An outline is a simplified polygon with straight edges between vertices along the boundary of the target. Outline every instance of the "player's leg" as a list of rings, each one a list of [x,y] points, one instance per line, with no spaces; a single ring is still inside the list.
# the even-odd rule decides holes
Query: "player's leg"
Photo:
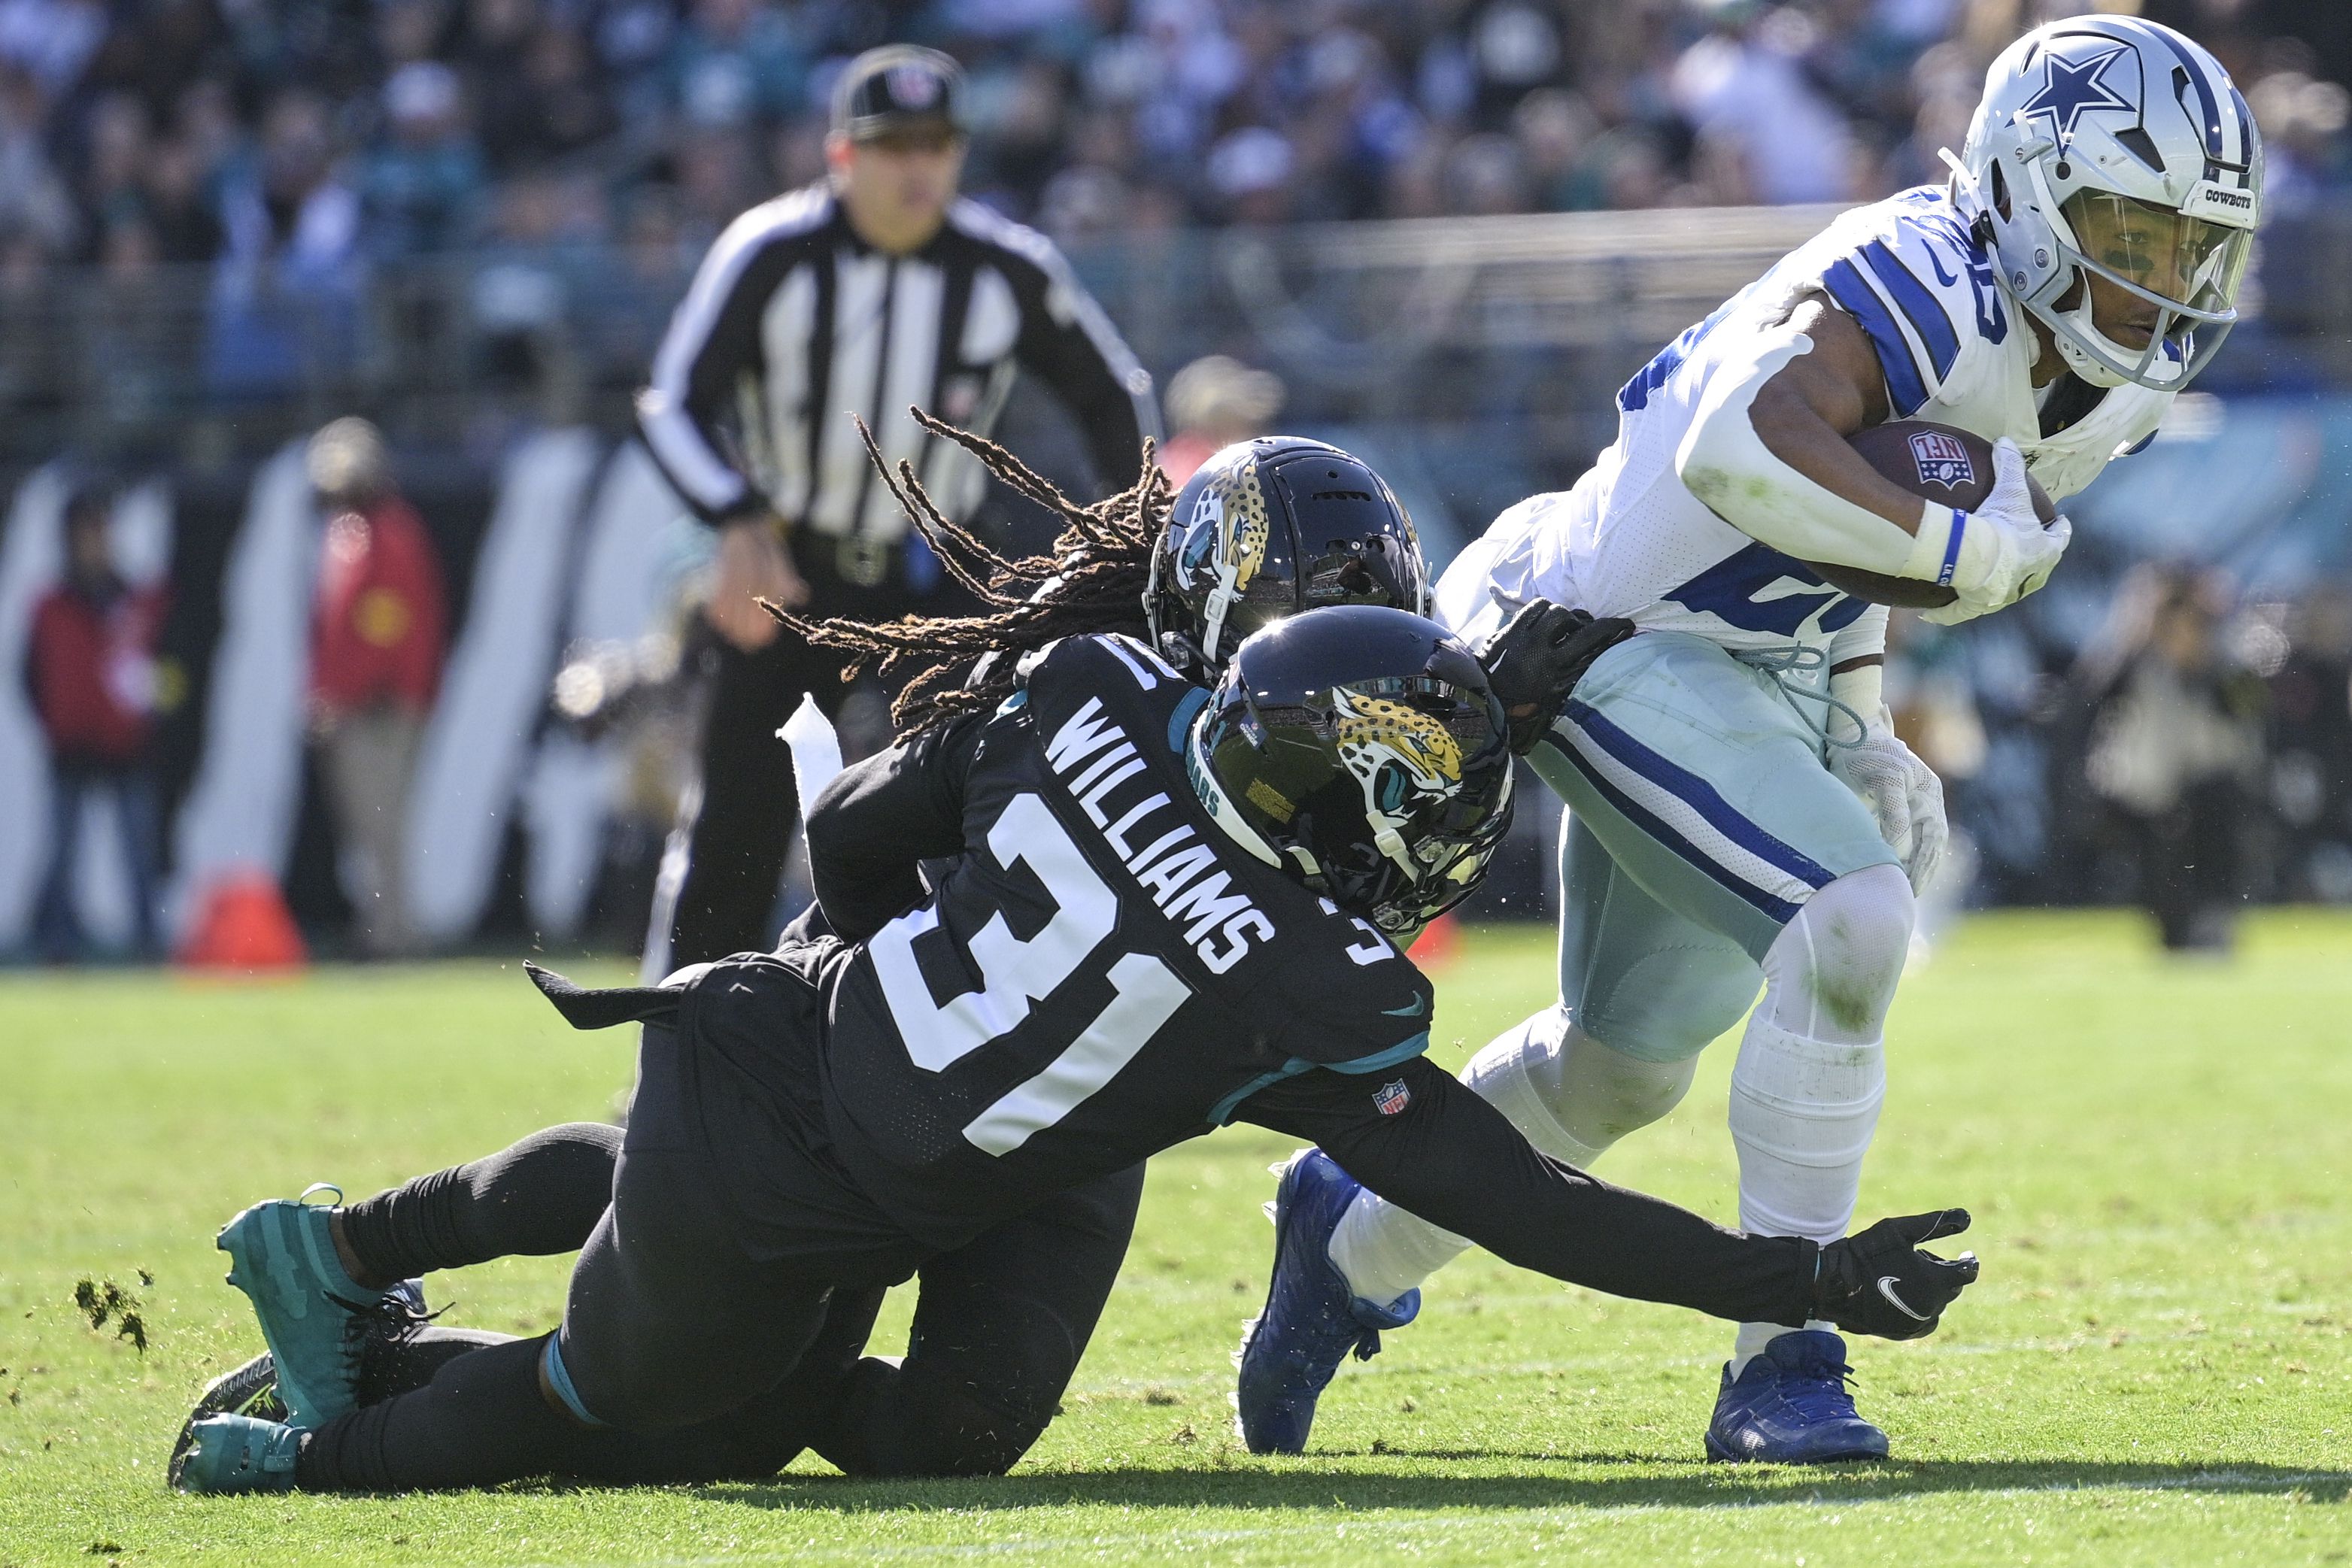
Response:
[[[1738,945],[1691,924],[1649,897],[1613,861],[1573,812],[1562,821],[1559,1001],[1507,1030],[1472,1058],[1461,1081],[1505,1113],[1537,1148],[1570,1165],[1589,1166],[1621,1137],[1668,1113],[1687,1092],[1699,1051],[1738,1019],[1755,993],[1760,971]],[[1466,1242],[1365,1190],[1355,1196],[1331,1239],[1330,1256],[1358,1297],[1391,1302],[1468,1247]]]
[[[609,1203],[623,1131],[606,1124],[575,1123],[545,1129],[488,1156],[423,1176],[331,1213],[330,1223],[339,1248],[362,1282],[373,1284],[517,1256],[551,1255],[582,1248]]]
[[[1537,1148],[1568,1163],[1587,1166],[1626,1133],[1666,1114],[1686,1092],[1699,1051],[1737,1020],[1754,994],[1759,970],[1741,947],[1669,912],[1631,881],[1572,814],[1563,822],[1559,1002],[1507,1030],[1472,1058],[1461,1078],[1506,1113]],[[1422,1281],[1468,1247],[1465,1239],[1364,1190],[1328,1158],[1311,1151],[1286,1169],[1275,1207],[1278,1253],[1266,1306],[1245,1340],[1236,1398],[1242,1437],[1256,1451],[1300,1451],[1306,1443],[1319,1394],[1349,1353],[1364,1357],[1378,1351],[1378,1334],[1413,1319]],[[1604,1040],[1580,1026],[1589,1018],[1606,1032]]]
[[[1822,743],[1773,678],[1696,639],[1647,634],[1604,654],[1533,760],[1623,871],[1662,906],[1741,947],[1761,966],[1766,988],[1743,1032],[1728,1120],[1740,1154],[1742,1220],[1751,1228],[1834,1240],[1850,1220],[1885,1082],[1883,1024],[1908,946],[1913,913],[1909,888],[1868,810],[1821,762]],[[1885,1436],[1855,1416],[1843,1386],[1843,1343],[1822,1325],[1798,1332],[1760,1323],[1741,1328],[1708,1443],[1718,1457],[1849,1458],[1885,1452]],[[1610,1027],[1594,1015],[1580,1021],[1604,1040]]]
[[[808,688],[811,651],[801,639],[787,631],[761,649],[747,652],[720,643],[702,742],[698,810],[689,831],[687,862],[673,913],[667,970],[771,946],[776,935],[768,927],[798,810],[788,747],[777,734]]]
[[[218,1244],[231,1258],[230,1281],[248,1294],[271,1352],[277,1388],[299,1426],[313,1427],[355,1407],[365,1324],[378,1313],[394,1282],[433,1270],[469,1265],[509,1255],[542,1255],[581,1247],[610,1200],[621,1133],[603,1124],[576,1124],[543,1130],[489,1157],[419,1177],[346,1208],[313,1207],[296,1200],[269,1200],[238,1214],[220,1234]]]
[[[857,1364],[830,1431],[812,1440],[816,1451],[852,1475],[915,1476],[1001,1474],[1020,1459],[1050,1423],[1098,1320],[1129,1246],[1145,1172],[1139,1165],[1058,1195],[952,1253],[928,1261],[919,1272],[919,1294],[907,1356],[896,1363],[869,1355]]]
[[[609,1432],[662,1431],[711,1421],[783,1382],[820,1332],[831,1291],[796,1262],[749,1255],[720,1164],[694,1112],[709,1109],[686,1042],[664,1026],[647,1024],[640,1054],[640,1090],[607,1209],[573,1269],[563,1326],[556,1334],[477,1350],[443,1365],[425,1387],[327,1421],[310,1433],[229,1417],[199,1425],[186,1482],[201,1490],[236,1490],[261,1481],[320,1490],[387,1490],[487,1484],[539,1474],[604,1476],[633,1462]],[[757,1155],[781,1166],[796,1150],[782,1142]]]

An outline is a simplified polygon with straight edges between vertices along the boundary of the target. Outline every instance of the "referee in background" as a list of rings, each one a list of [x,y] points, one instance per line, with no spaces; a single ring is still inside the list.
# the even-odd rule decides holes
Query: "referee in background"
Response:
[[[716,579],[707,614],[720,641],[702,749],[700,794],[680,881],[667,864],[649,938],[649,968],[667,969],[772,946],[772,912],[798,809],[787,747],[775,733],[808,692],[831,718],[844,699],[843,655],[814,648],[778,626],[754,601],[762,596],[816,616],[877,622],[941,608],[942,571],[867,462],[854,420],[863,416],[892,465],[904,458],[950,517],[970,517],[988,482],[973,456],[921,431],[906,411],[912,404],[981,434],[992,428],[1017,373],[1026,370],[1049,386],[1082,426],[1098,482],[1118,489],[1137,476],[1142,437],[1159,434],[1150,377],[1049,240],[955,193],[968,141],[958,117],[961,68],[939,51],[897,45],[859,55],[838,78],[826,144],[827,180],[747,211],[716,240],[673,318],[636,406],[646,444],[677,491],[719,534]],[[673,887],[669,931],[659,928]]]

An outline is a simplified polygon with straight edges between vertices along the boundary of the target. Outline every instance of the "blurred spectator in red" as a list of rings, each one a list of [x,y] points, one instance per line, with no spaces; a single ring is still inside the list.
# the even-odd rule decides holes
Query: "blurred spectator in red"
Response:
[[[439,681],[445,641],[444,588],[438,564],[423,523],[394,486],[385,445],[374,426],[363,419],[344,417],[320,430],[308,449],[309,477],[328,520],[318,585],[311,665],[310,722],[338,831],[344,883],[356,911],[361,951],[371,956],[396,956],[413,948],[403,874],[409,792],[426,717]]]
[[[77,912],[75,884],[87,802],[103,797],[114,805],[131,874],[134,954],[144,958],[158,953],[155,899],[160,868],[160,820],[149,745],[157,692],[155,652],[165,604],[160,590],[132,590],[114,565],[109,534],[111,504],[103,491],[85,490],[70,497],[64,515],[67,573],[36,607],[25,674],[30,698],[49,747],[51,768],[50,855],[36,910],[35,938],[42,956],[56,963],[78,960],[90,946]]]
[[[1233,443],[1273,433],[1273,422],[1286,397],[1284,383],[1274,372],[1254,369],[1225,355],[1207,355],[1181,368],[1170,381],[1166,403],[1171,432],[1159,459],[1171,484],[1180,487],[1215,452]]]

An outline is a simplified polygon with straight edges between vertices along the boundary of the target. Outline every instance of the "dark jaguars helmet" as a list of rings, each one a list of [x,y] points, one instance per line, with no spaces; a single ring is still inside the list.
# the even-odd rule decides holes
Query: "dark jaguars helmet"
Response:
[[[1214,674],[1246,637],[1280,617],[1319,607],[1364,603],[1424,614],[1429,607],[1427,574],[1413,524],[1385,482],[1365,464],[1330,444],[1297,437],[1262,437],[1228,445],[1210,457],[1176,496],[1169,524],[1154,549],[1144,608],[1154,647],[1179,666]]]
[[[1512,761],[1506,716],[1477,659],[1438,624],[1402,610],[1369,605],[1314,609],[1277,622],[1242,643],[1190,732],[1186,758],[1194,789],[1223,829],[1246,850],[1292,873],[1310,888],[1394,935],[1413,932],[1465,898],[1481,881],[1511,821]]]

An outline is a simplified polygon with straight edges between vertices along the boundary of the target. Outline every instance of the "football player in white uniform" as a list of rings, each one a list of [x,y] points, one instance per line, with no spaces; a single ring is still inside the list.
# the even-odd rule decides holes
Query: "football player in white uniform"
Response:
[[[1581,1166],[1679,1103],[1701,1050],[1748,1013],[1729,1095],[1744,1228],[1829,1240],[1846,1232],[1884,1091],[1883,1024],[1908,948],[1915,891],[1931,876],[1947,841],[1939,783],[1893,733],[1879,693],[1886,609],[1841,593],[1809,561],[1947,584],[1958,597],[1929,618],[1952,622],[2000,610],[2040,587],[2068,544],[2068,524],[2037,521],[2025,475],[2062,499],[2147,441],[2227,334],[2259,212],[2263,155],[2247,103],[2210,53],[2163,26],[2096,15],[2039,26],[1999,57],[1950,180],[1847,213],[1666,348],[1621,391],[1619,438],[1574,487],[1514,506],[1445,573],[1438,615],[1472,641],[1536,597],[1634,622],[1640,632],[1600,657],[1531,760],[1565,801],[1559,1001],[1483,1049],[1463,1074],[1547,1153]],[[1466,1244],[1361,1189],[1313,1150],[1286,1170],[1276,1207],[1277,1265],[1268,1307],[1244,1342],[1238,1400],[1244,1437],[1259,1452],[1303,1448],[1318,1396],[1344,1357],[1414,1316],[1420,1282]],[[1841,1340],[1823,1325],[1742,1327],[1705,1439],[1716,1458],[1811,1461],[1885,1455],[1886,1435],[1854,1410]],[[1973,513],[1923,500],[1881,476],[1847,442],[1864,427],[1912,417],[1963,428],[1993,442],[1995,485]]]

